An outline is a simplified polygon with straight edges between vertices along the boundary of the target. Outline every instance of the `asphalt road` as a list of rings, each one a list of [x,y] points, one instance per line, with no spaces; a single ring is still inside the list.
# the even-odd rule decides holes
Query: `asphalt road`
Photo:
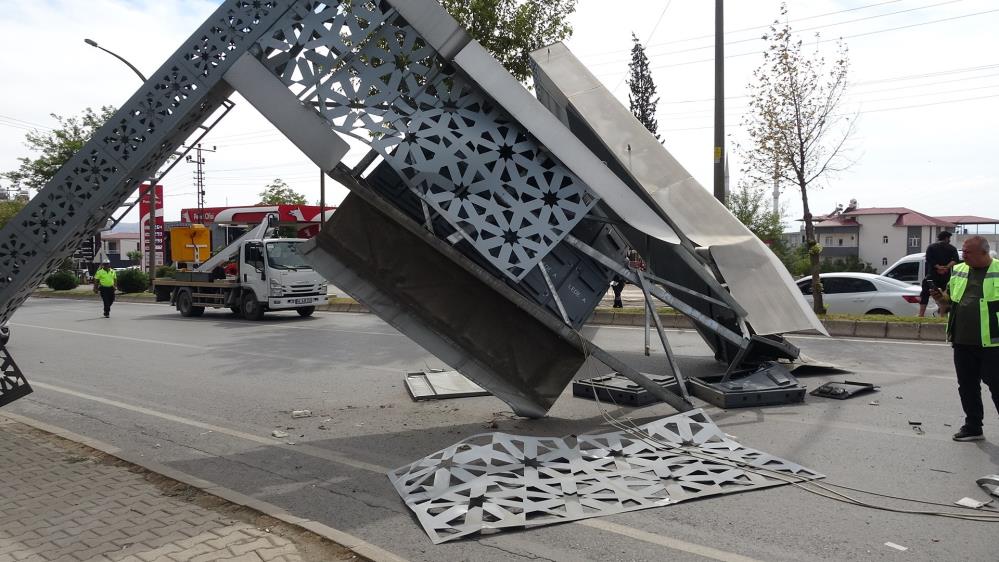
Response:
[[[385,473],[469,436],[495,428],[512,433],[555,436],[609,430],[596,403],[565,393],[545,420],[513,419],[504,403],[491,397],[417,403],[410,400],[402,381],[404,371],[442,366],[439,361],[371,314],[318,313],[308,320],[284,312],[255,323],[210,310],[201,318],[184,318],[165,305],[116,303],[110,319],[102,319],[98,302],[32,298],[15,314],[10,350],[37,391],[5,409],[112,444],[355,535],[411,560],[748,560],[995,560],[999,545],[997,525],[883,511],[836,502],[790,486],[724,496],[581,522],[496,534],[434,546],[390,485]],[[953,443],[949,437],[962,421],[948,347],[940,343],[794,338],[807,354],[854,370],[854,374],[804,377],[810,389],[828,380],[862,380],[883,386],[878,394],[840,401],[810,397],[801,405],[725,411],[705,407],[722,428],[746,445],[792,460],[827,475],[827,482],[893,495],[951,504],[964,496],[986,499],[973,480],[999,470],[999,415],[988,409],[985,443]],[[647,372],[664,372],[663,352],[644,357],[641,329],[609,326],[584,330],[599,344]],[[718,371],[705,346],[693,331],[668,333],[685,372],[693,374]],[[659,405],[611,412],[640,423],[675,412]],[[878,505],[934,510],[946,508],[847,492]],[[589,362],[578,376],[595,376],[609,370]],[[292,419],[293,409],[312,409],[314,417]],[[922,436],[910,430],[909,420],[922,422]],[[275,428],[291,434],[286,440],[270,437]],[[904,553],[884,545],[887,541],[909,548]]]

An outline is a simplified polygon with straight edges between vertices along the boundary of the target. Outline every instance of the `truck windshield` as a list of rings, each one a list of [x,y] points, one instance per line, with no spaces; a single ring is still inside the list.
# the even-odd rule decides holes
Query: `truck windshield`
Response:
[[[281,270],[312,269],[309,265],[305,263],[298,249],[300,242],[271,242],[266,244],[266,254],[269,267]]]

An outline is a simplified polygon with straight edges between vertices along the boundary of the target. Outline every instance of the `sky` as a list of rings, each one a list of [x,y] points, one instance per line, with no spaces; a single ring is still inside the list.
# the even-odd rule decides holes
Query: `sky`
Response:
[[[855,198],[862,207],[904,206],[932,215],[980,215],[999,218],[999,175],[995,163],[999,125],[999,35],[989,31],[999,26],[999,3],[992,0],[789,0],[787,20],[809,47],[817,46],[829,57],[838,37],[849,47],[849,84],[842,112],[858,115],[857,130],[847,148],[854,164],[846,171],[825,179],[808,192],[813,213],[824,213]],[[50,114],[77,115],[86,107],[119,106],[139,87],[139,78],[115,58],[84,43],[86,37],[125,57],[147,75],[155,70],[220,3],[200,0],[0,0],[0,34],[9,46],[0,63],[0,172],[16,169],[18,157],[31,155],[22,143],[28,129],[48,130],[57,124]],[[625,79],[633,31],[645,45],[660,98],[657,117],[664,146],[710,191],[712,183],[714,2],[704,0],[579,0],[567,45],[624,104],[628,104]],[[235,108],[202,143],[217,152],[205,154],[206,206],[253,204],[266,184],[279,177],[314,203],[319,200],[319,174],[315,166],[237,94]],[[732,145],[746,140],[741,120],[747,107],[746,86],[762,61],[763,33],[779,14],[778,0],[730,0],[725,3],[725,43],[726,128],[732,186],[738,184],[740,160]],[[196,206],[193,164],[179,163],[164,180],[166,220],[178,220],[180,209]],[[789,229],[801,214],[800,193],[788,189],[781,199]],[[337,203],[347,190],[327,180],[327,202]],[[359,159],[365,150],[358,145],[345,160],[349,164]]]

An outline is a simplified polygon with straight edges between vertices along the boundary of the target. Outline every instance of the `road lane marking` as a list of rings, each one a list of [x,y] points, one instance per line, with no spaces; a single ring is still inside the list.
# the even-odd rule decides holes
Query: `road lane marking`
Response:
[[[312,456],[339,463],[348,466],[381,474],[387,474],[391,469],[374,464],[358,460],[317,447],[305,444],[288,445],[273,438],[261,436],[202,422],[136,405],[129,404],[84,393],[42,382],[32,381],[33,386],[65,394],[157,418],[246,440],[268,446],[282,446],[295,451],[300,451]]]
[[[40,329],[73,334],[114,339],[159,345],[164,345],[181,347],[202,350],[206,350],[205,346],[196,345],[171,342],[160,340],[156,340],[90,332],[86,331],[61,328],[29,324],[10,322],[10,326]]]
[[[613,533],[676,550],[723,562],[760,562],[756,559],[737,554],[724,551],[710,547],[684,541],[659,534],[655,534],[611,522],[603,519],[594,518],[575,522],[580,525]]]
[[[325,460],[386,476],[392,469],[375,464],[350,458],[344,455],[306,444],[289,445],[277,440],[190,419],[140,406],[133,405],[84,393],[42,382],[32,381],[32,386],[53,391],[173,422],[207,430],[272,447],[277,446]],[[757,562],[750,558],[673,538],[660,534],[653,534],[626,526],[591,519],[571,522],[645,542],[726,562]]]
[[[211,352],[232,351],[227,345],[207,346],[164,341],[90,332],[78,330],[11,322],[11,326],[54,331],[79,335],[123,340],[158,345],[172,346],[198,350],[207,353]],[[281,359],[290,361],[319,363],[327,366],[335,361],[316,358],[285,356],[269,353],[262,353],[243,350],[233,351],[242,356],[251,356],[269,359]],[[397,374],[406,369],[363,364],[349,364],[349,366]],[[336,361],[338,368],[348,365],[340,361]]]

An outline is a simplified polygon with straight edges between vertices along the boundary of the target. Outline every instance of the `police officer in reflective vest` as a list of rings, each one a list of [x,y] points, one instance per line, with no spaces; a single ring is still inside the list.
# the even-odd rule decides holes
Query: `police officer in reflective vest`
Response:
[[[990,257],[988,240],[979,236],[972,236],[963,243],[963,262],[954,266],[946,293],[936,288],[933,295],[943,304],[949,303],[952,307],[947,326],[948,340],[952,342],[961,403],[966,417],[964,425],[952,438],[956,441],[978,441],[984,439],[983,428],[984,410],[980,387],[983,382],[989,387],[993,401],[999,412],[999,260]]]
[[[100,294],[103,301],[103,314],[105,318],[109,317],[111,305],[113,305],[117,283],[116,272],[111,268],[109,260],[104,259],[101,266],[94,275],[94,292]]]

